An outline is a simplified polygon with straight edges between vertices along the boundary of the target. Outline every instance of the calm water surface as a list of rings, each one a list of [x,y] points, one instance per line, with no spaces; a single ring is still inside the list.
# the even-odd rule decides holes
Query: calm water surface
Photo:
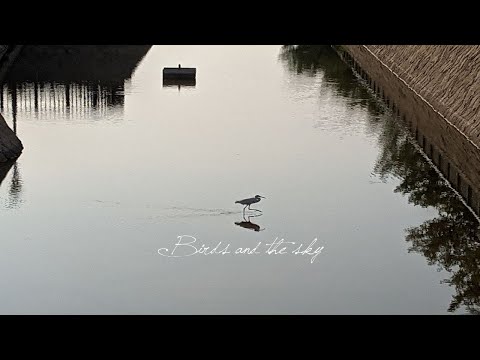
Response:
[[[73,76],[53,72],[37,75],[38,83],[13,74],[3,89],[3,115],[21,139],[26,149],[15,165],[0,170],[0,215],[2,230],[0,245],[0,314],[247,314],[437,314],[474,312],[479,306],[478,283],[471,281],[479,272],[468,267],[476,256],[457,248],[475,238],[478,224],[408,138],[402,124],[390,115],[333,52],[321,47],[300,52],[288,46],[153,46],[138,57],[129,73],[105,74],[99,69],[75,75],[76,68],[57,70]],[[172,248],[179,235],[190,235],[208,246],[230,243],[232,248],[251,247],[278,239],[309,245],[315,237],[324,249],[312,264],[308,255],[218,255],[169,258],[158,255],[158,248]],[[162,67],[178,65],[198,67],[195,86],[163,86]],[[244,220],[241,206],[234,201],[257,194],[267,197],[254,207],[264,212],[249,211]]]

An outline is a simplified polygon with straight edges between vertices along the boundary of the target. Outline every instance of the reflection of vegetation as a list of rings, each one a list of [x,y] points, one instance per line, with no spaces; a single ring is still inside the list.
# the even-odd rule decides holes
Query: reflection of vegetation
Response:
[[[388,176],[392,176],[401,180],[400,184],[394,191],[404,195],[408,195],[410,203],[424,207],[436,207],[440,210],[449,205],[445,201],[455,195],[434,169],[416,149],[408,139],[405,130],[400,127],[392,118],[386,118],[383,124],[382,132],[379,136],[380,150],[381,152],[374,168],[374,173],[384,179]]]
[[[430,265],[436,265],[452,274],[444,283],[454,286],[456,291],[448,310],[452,312],[463,306],[471,313],[480,315],[480,227],[478,221],[457,196],[408,139],[406,130],[402,128],[394,118],[387,117],[381,123],[381,128],[378,139],[381,151],[373,171],[383,179],[391,176],[399,179],[400,183],[394,191],[407,196],[410,203],[424,207],[435,207],[439,213],[436,218],[426,221],[419,226],[407,229],[406,239],[411,245],[408,252],[416,252],[424,255]],[[290,69],[298,74],[305,73],[311,75],[321,71],[327,80],[331,80],[332,84],[337,87],[341,94],[355,99],[371,98],[352,76],[351,72],[330,47],[322,46],[283,46],[281,57],[287,61]],[[366,103],[368,109],[375,117],[382,108],[370,104],[375,102],[370,99]]]
[[[449,307],[450,312],[457,310],[464,305],[470,313],[480,314],[480,227],[478,221],[446,183],[401,131],[399,126],[391,119],[385,123],[383,135],[379,138],[382,145],[382,152],[377,161],[374,172],[383,178],[390,175],[400,179],[400,183],[394,191],[408,196],[409,202],[424,207],[435,207],[439,213],[437,217],[418,226],[407,229],[406,239],[411,245],[409,252],[416,252],[422,254],[431,266],[435,264],[451,273],[451,277],[443,282],[455,287],[456,292]]]
[[[455,286],[456,292],[448,310],[452,312],[464,305],[470,313],[480,314],[480,246],[478,221],[459,203],[455,204],[458,200],[453,198],[450,205],[451,212],[442,212],[439,217],[428,221],[415,228],[408,229],[407,239],[412,245],[409,251],[417,252],[423,254],[431,265],[438,264],[453,275],[445,281],[447,284]]]
[[[313,45],[300,45],[296,46],[292,45],[283,45],[280,57],[287,62],[291,70],[292,70],[299,74],[301,73],[314,74],[319,70],[333,72],[337,75],[337,79],[343,78],[348,81],[352,81],[350,68],[343,63],[338,61],[338,57],[335,53],[329,46]],[[324,66],[328,64],[332,66]]]
[[[290,45],[284,45],[281,50],[280,57],[287,65],[289,70],[297,74],[303,74],[307,76],[314,76],[318,73],[322,73],[327,83],[332,83],[341,96],[352,99],[368,109],[369,112],[378,116],[381,112],[380,104],[373,99],[366,88],[360,85],[353,75],[351,68],[342,61],[340,61],[338,56],[331,46],[325,45],[300,45],[296,46]]]

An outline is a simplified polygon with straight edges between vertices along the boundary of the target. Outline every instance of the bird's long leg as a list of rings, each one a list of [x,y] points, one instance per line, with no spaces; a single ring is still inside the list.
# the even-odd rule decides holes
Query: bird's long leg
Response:
[[[245,205],[244,209],[243,207],[243,211],[244,213],[248,205]]]
[[[249,204],[248,207],[249,210],[251,210],[250,205],[252,204]]]

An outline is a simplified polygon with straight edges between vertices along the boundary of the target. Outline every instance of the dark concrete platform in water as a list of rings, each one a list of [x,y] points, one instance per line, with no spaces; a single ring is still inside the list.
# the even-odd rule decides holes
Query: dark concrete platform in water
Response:
[[[163,70],[163,76],[165,80],[165,78],[172,79],[195,79],[196,75],[196,68],[182,68],[179,64],[179,68],[165,67]]]

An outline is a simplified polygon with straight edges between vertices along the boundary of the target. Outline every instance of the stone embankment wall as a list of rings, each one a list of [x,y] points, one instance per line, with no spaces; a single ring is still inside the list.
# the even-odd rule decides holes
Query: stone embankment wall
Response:
[[[23,152],[23,145],[16,135],[8,125],[2,115],[0,113],[0,164],[17,158]],[[0,91],[3,91],[3,84],[2,82],[3,76],[20,50],[19,46],[11,48],[7,45],[0,45]]]
[[[373,90],[392,110],[398,117],[407,123],[419,144],[452,185],[457,190],[476,213],[480,214],[480,46],[474,45],[457,46],[437,45],[344,45],[337,48],[341,57],[368,83]]]
[[[23,147],[21,142],[12,130],[7,124],[4,119],[0,113],[0,163],[15,159],[22,153]]]

